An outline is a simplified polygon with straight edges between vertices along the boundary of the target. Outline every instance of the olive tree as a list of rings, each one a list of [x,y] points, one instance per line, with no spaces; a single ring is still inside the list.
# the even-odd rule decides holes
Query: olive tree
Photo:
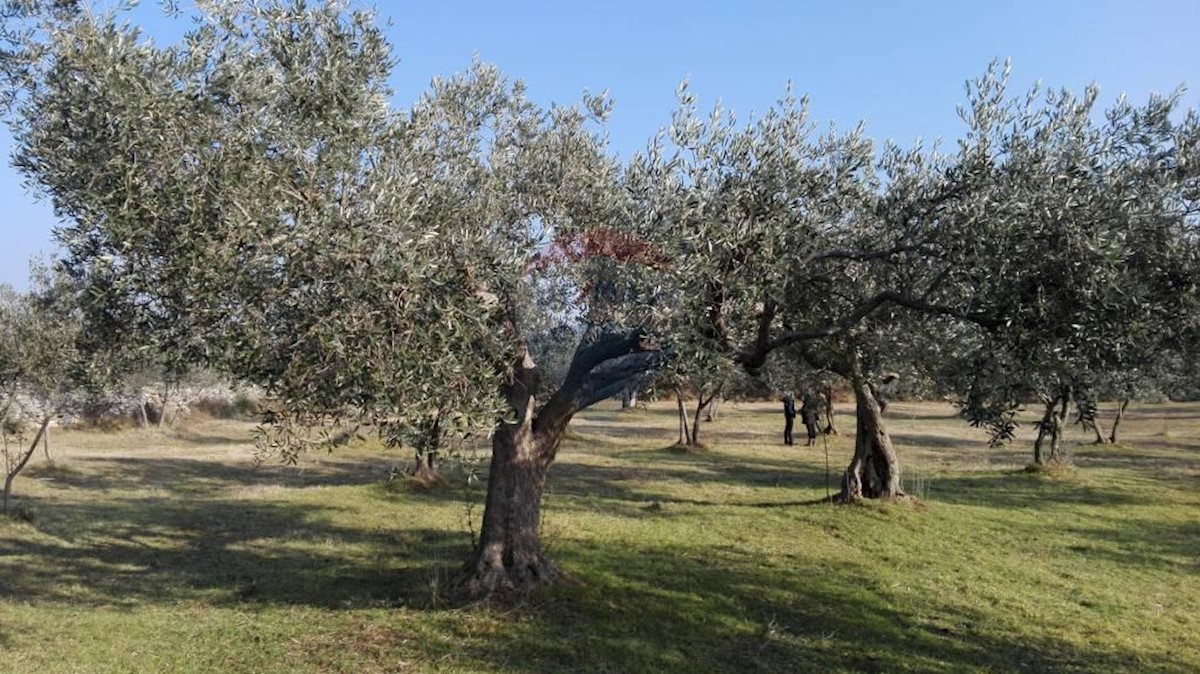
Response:
[[[943,302],[973,305],[993,319],[964,363],[958,388],[967,418],[992,430],[994,439],[1011,438],[1017,410],[1029,399],[1039,397],[1043,405],[1034,462],[1062,458],[1059,445],[1071,404],[1077,401],[1085,419],[1095,410],[1091,400],[1102,379],[1147,364],[1153,353],[1175,342],[1196,316],[1194,251],[1200,124],[1194,111],[1179,111],[1179,95],[1155,96],[1139,107],[1122,100],[1097,119],[1095,86],[1080,93],[1032,90],[1022,97],[1008,98],[1004,76],[995,71],[974,84],[972,108],[964,113],[970,128],[958,165],[982,177],[986,186],[945,216],[948,231],[956,232],[959,245],[947,249],[948,277]]]
[[[539,510],[544,482],[567,424],[577,411],[614,393],[663,358],[658,344],[631,319],[639,309],[588,302],[598,259],[541,265],[540,258],[555,239],[610,225],[625,212],[616,166],[606,153],[600,125],[610,104],[589,95],[576,105],[541,108],[491,66],[476,63],[467,73],[436,81],[409,110],[390,107],[391,50],[370,14],[331,3],[288,2],[202,3],[196,27],[178,44],[159,47],[105,14],[49,17],[43,27],[44,42],[25,52],[28,77],[13,121],[18,167],[46,193],[65,225],[58,232],[70,271],[89,288],[89,326],[130,331],[187,362],[207,365],[264,386],[277,402],[260,442],[286,454],[317,440],[304,430],[329,419],[362,418],[381,428],[418,428],[434,419],[441,432],[490,434],[492,455],[481,536],[456,585],[473,597],[525,592],[556,577],[557,569],[539,545]],[[559,380],[549,385],[530,341],[546,325],[544,295],[559,297],[576,327],[577,343]]]
[[[43,270],[35,271],[33,289],[26,293],[17,293],[7,286],[0,286],[0,431],[5,474],[4,480],[3,509],[6,516],[12,512],[13,483],[32,458],[39,444],[44,442],[51,421],[66,401],[78,361],[74,347],[80,324],[69,286]],[[31,401],[36,414],[36,429],[28,446],[23,420],[12,415],[20,400]]]
[[[881,311],[906,309],[972,316],[956,306],[937,306],[927,298],[942,281],[934,264],[941,209],[975,185],[943,173],[943,160],[920,149],[904,150],[890,144],[878,150],[861,129],[819,131],[808,117],[806,101],[788,95],[760,117],[744,125],[718,106],[709,116],[700,115],[685,82],[671,126],[632,162],[626,180],[640,215],[632,226],[667,252],[671,272],[661,276],[675,298],[675,337],[724,355],[752,373],[761,370],[773,351],[811,344],[824,355],[817,367],[836,370],[849,380],[860,414],[855,456],[847,470],[841,499],[851,501],[866,497],[894,498],[901,495],[898,461],[885,429],[861,345]]]

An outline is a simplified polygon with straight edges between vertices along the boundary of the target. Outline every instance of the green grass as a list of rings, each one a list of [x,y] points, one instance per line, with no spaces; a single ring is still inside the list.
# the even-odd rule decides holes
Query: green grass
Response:
[[[1006,449],[990,449],[942,405],[896,404],[887,412],[914,502],[845,507],[827,505],[824,449],[779,445],[781,421],[774,405],[727,405],[721,420],[703,426],[704,451],[671,452],[676,422],[668,405],[624,413],[604,405],[577,418],[550,476],[543,525],[544,543],[571,578],[516,609],[454,608],[439,597],[470,546],[470,526],[478,527],[483,486],[424,492],[385,479],[408,455],[360,446],[307,457],[299,467],[253,466],[247,424],[210,422],[170,433],[54,433],[53,467],[38,459],[15,484],[30,521],[0,521],[0,672],[213,672],[892,671],[1200,671],[1200,405],[1144,406],[1129,416],[1121,446],[1074,446],[1075,470],[1028,474],[1029,437]],[[851,437],[830,439],[831,489],[850,455]],[[1071,444],[1089,439],[1076,429]]]

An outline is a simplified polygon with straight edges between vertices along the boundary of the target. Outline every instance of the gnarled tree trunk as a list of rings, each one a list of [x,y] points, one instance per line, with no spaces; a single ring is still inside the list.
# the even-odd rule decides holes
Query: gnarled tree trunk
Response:
[[[547,471],[561,435],[535,433],[527,420],[516,424],[503,424],[493,437],[491,466],[483,522],[477,546],[461,573],[457,584],[460,592],[471,598],[491,598],[507,601],[527,594],[558,577],[559,570],[544,554],[540,541],[540,509]]]
[[[855,372],[852,377],[852,386],[856,401],[856,424],[855,453],[843,477],[842,490],[837,498],[838,502],[855,502],[865,498],[882,499],[891,499],[903,496],[900,485],[900,474],[897,455],[886,429],[879,404],[868,381],[861,373]]]
[[[545,555],[540,542],[541,503],[547,472],[554,459],[564,433],[575,412],[618,394],[634,378],[662,365],[665,355],[656,344],[638,330],[620,333],[586,334],[577,348],[563,384],[538,408],[533,394],[539,389],[539,372],[528,352],[521,352],[512,380],[503,390],[516,420],[499,422],[494,433],[485,508],[479,541],[453,583],[455,594],[466,599],[507,601],[525,596],[561,576],[557,566]]]

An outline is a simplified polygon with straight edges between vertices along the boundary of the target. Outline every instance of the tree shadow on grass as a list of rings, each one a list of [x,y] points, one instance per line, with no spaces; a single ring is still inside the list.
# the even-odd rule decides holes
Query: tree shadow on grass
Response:
[[[60,486],[74,490],[127,490],[159,487],[180,495],[212,494],[237,487],[285,486],[289,487],[334,486],[363,483],[383,479],[394,461],[382,457],[349,461],[323,462],[313,466],[289,466],[276,463],[256,465],[248,461],[177,458],[156,458],[83,456],[53,466],[35,465],[28,469],[26,477],[40,479],[53,486]]]
[[[1200,522],[1168,522],[1144,519],[1134,520],[1108,519],[1096,522],[1094,526],[1072,527],[1067,530],[1089,540],[1087,544],[1071,547],[1072,552],[1084,555],[1091,559],[1107,559],[1126,567],[1150,569],[1172,572],[1191,566],[1195,572],[1200,572]]]
[[[697,487],[717,485],[735,488],[777,487],[797,491],[817,489],[824,485],[824,470],[812,464],[783,461],[759,460],[732,461],[700,454],[684,456],[660,453],[663,465],[654,465],[643,462],[603,466],[570,462],[557,463],[551,468],[547,483],[547,492],[554,497],[567,497],[578,506],[593,509],[600,507],[613,508],[625,515],[646,516],[657,513],[654,504],[707,505],[737,507],[780,507],[804,503],[794,499],[770,500],[734,496],[718,500],[689,497],[678,493],[692,485]],[[840,479],[840,471],[831,475],[834,482]]]
[[[930,481],[931,499],[945,503],[996,508],[1033,508],[1063,505],[1110,506],[1146,505],[1154,502],[1147,496],[1137,495],[1080,482],[1071,478],[1058,479],[1023,470],[940,475]]]
[[[1185,671],[1187,666],[1167,656],[1153,663],[1139,662],[1125,652],[1100,646],[1090,649],[1036,634],[1006,636],[982,614],[952,602],[923,596],[919,610],[892,592],[866,568],[850,563],[827,565],[796,560],[796,566],[764,566],[749,552],[729,546],[698,555],[696,549],[646,546],[605,546],[577,543],[558,550],[558,558],[587,577],[582,583],[552,589],[521,610],[521,620],[510,621],[504,634],[463,644],[463,657],[496,670],[496,662],[521,663],[499,671],[709,671],[763,672],[860,671],[866,672],[995,670],[1000,671],[1140,671],[1148,666]]]
[[[297,604],[333,608],[385,603],[418,603],[427,597],[430,574],[446,574],[445,565],[462,563],[470,547],[465,532],[416,529],[395,531],[349,528],[321,521],[338,508],[235,500],[186,500],[158,498],[46,504],[37,507],[46,514],[36,525],[42,535],[0,542],[0,595],[35,602],[125,606],[196,599],[214,604],[241,603]]]

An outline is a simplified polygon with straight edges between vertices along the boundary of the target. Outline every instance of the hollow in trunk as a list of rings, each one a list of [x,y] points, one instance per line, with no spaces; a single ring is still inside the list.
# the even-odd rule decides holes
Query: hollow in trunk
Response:
[[[856,402],[856,431],[854,456],[844,475],[841,492],[837,498],[839,502],[856,502],[865,498],[876,499],[891,499],[903,496],[900,486],[900,474],[897,455],[886,428],[878,402],[868,381],[862,375],[855,375],[852,381]]]

